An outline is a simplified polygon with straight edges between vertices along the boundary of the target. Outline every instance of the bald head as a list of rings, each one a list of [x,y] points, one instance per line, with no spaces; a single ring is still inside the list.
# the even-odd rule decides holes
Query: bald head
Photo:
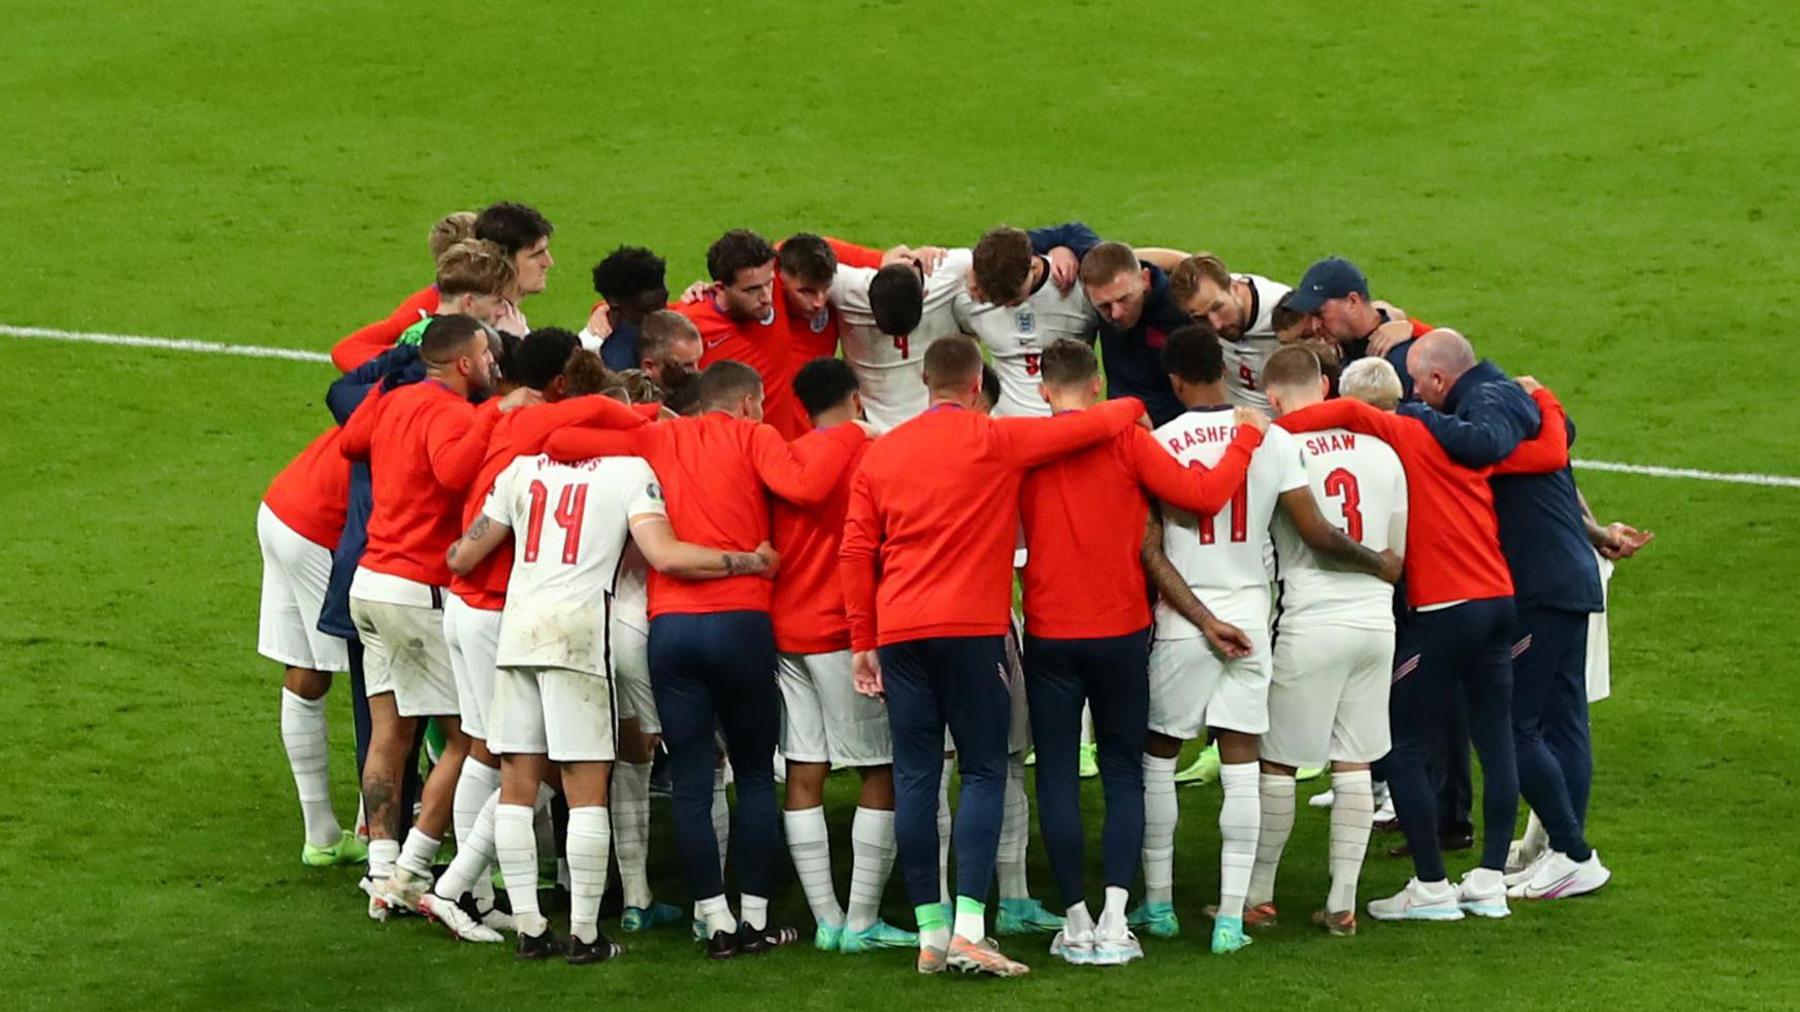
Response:
[[[1428,332],[1413,342],[1407,353],[1407,368],[1417,396],[1432,407],[1442,409],[1448,393],[1459,378],[1476,364],[1474,349],[1468,340],[1456,331],[1448,328],[1437,328]]]

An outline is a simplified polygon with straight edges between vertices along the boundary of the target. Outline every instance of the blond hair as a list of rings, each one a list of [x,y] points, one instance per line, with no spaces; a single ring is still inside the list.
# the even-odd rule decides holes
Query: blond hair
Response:
[[[464,239],[449,246],[437,260],[436,281],[440,296],[452,297],[465,294],[476,295],[504,295],[512,290],[517,275],[513,259],[495,243],[472,239]]]
[[[1385,358],[1366,357],[1351,362],[1344,370],[1339,380],[1339,389],[1341,396],[1362,401],[1383,410],[1393,410],[1401,400],[1403,389],[1396,370]]]
[[[460,241],[472,238],[476,214],[470,211],[459,211],[448,214],[434,223],[428,235],[428,246],[433,262],[437,262],[450,247]]]

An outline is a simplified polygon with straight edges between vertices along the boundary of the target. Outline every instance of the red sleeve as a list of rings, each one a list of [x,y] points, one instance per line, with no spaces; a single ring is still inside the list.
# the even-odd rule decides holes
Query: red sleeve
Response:
[[[553,459],[566,462],[584,460],[595,457],[643,455],[641,430],[625,430],[566,427],[547,437],[542,450]]]
[[[1436,328],[1432,325],[1416,319],[1409,319],[1411,326],[1411,337],[1415,339],[1423,336],[1427,333]]]
[[[832,250],[839,263],[844,266],[860,268],[879,269],[882,265],[883,251],[862,246],[832,237],[826,235],[825,240]]]
[[[427,455],[434,475],[442,486],[453,491],[465,491],[479,475],[493,429],[500,416],[498,398],[492,398],[470,413],[458,410],[439,410],[433,417],[427,429]]]
[[[878,568],[878,552],[883,539],[881,518],[876,506],[867,473],[859,468],[852,481],[839,557],[840,575],[853,651],[873,650],[878,644],[876,615]]]
[[[1492,474],[1499,475],[1547,474],[1559,471],[1568,466],[1570,461],[1565,411],[1551,391],[1542,387],[1531,394],[1539,407],[1542,419],[1538,433],[1533,437],[1520,443],[1510,455],[1494,467]]]
[[[1407,442],[1409,421],[1353,398],[1337,397],[1283,415],[1274,423],[1291,432],[1308,432],[1331,428],[1343,428],[1384,439],[1392,445]],[[1424,423],[1410,422],[1422,428]]]
[[[773,426],[758,423],[749,432],[752,463],[766,487],[781,498],[800,506],[816,505],[826,499],[839,482],[856,448],[868,438],[858,425],[846,424],[829,429],[821,437],[789,444]]]
[[[1132,396],[1108,401],[1084,411],[1066,413],[1048,418],[1020,417],[994,420],[992,426],[1002,456],[1020,468],[1029,469],[1069,455],[1115,437],[1136,422],[1144,412],[1142,402]]]
[[[369,457],[374,421],[378,409],[376,405],[381,395],[381,387],[378,383],[370,388],[362,401],[342,426],[339,448],[343,456],[352,461],[366,461]]]
[[[1185,467],[1159,445],[1154,437],[1140,428],[1128,431],[1131,464],[1139,481],[1158,499],[1197,514],[1210,515],[1222,509],[1243,484],[1252,454],[1264,436],[1260,430],[1248,425],[1241,426],[1217,464],[1209,469],[1196,463]]]
[[[439,307],[439,293],[433,284],[410,295],[387,318],[364,326],[338,342],[331,351],[332,363],[342,372],[352,371],[395,345],[401,334],[419,320],[422,314],[429,315]]]

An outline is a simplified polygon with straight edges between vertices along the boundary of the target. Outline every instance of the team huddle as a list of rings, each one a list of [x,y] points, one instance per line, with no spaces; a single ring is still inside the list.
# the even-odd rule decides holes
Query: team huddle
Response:
[[[1652,535],[1594,519],[1569,470],[1574,427],[1552,391],[1478,358],[1468,339],[1378,300],[1348,260],[1319,260],[1293,288],[1203,254],[1103,240],[1082,224],[988,230],[972,248],[868,247],[802,232],[777,244],[735,228],[707,249],[708,276],[671,301],[661,257],[623,246],[594,266],[598,302],[580,330],[528,326],[522,303],[546,286],[552,225],[530,206],[503,203],[442,219],[430,232],[435,281],[332,349],[331,425],[272,481],[257,515],[264,566],[259,653],[286,666],[280,722],[304,817],[306,865],[359,865],[370,918],[422,915],[464,941],[499,942],[513,932],[519,958],[603,962],[624,951],[599,928],[613,866],[624,933],[687,925],[710,959],[755,955],[803,937],[769,916],[785,843],[824,951],[916,948],[919,972],[1027,973],[990,935],[1046,934],[1051,955],[1085,966],[1142,959],[1138,933],[1176,937],[1177,756],[1190,740],[1217,747],[1219,896],[1206,907],[1213,953],[1237,952],[1277,919],[1276,884],[1303,771],[1330,770],[1329,887],[1311,920],[1335,937],[1357,931],[1358,880],[1378,809],[1391,803],[1416,873],[1402,891],[1363,905],[1374,920],[1504,918],[1510,902],[1589,894],[1611,878],[1588,838],[1589,698],[1604,695],[1605,574]],[[361,814],[347,831],[329,803],[325,694],[344,671],[357,705]],[[1482,764],[1480,861],[1454,882],[1444,863],[1459,758],[1464,782],[1470,743]],[[652,777],[664,771],[688,910],[653,896],[649,878]],[[824,786],[839,768],[858,774],[847,895],[834,879]],[[1080,786],[1096,767],[1104,798],[1099,905],[1090,909]],[[1027,762],[1059,914],[1030,893]],[[879,910],[896,863],[916,924],[889,925]],[[566,940],[539,907],[542,873],[570,905]],[[1511,839],[1521,794],[1533,813],[1524,839]],[[724,878],[731,848],[736,911]]]

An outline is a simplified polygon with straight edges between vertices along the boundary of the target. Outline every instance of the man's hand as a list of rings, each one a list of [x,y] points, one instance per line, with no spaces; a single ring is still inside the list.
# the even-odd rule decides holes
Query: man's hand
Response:
[[[1266,432],[1271,423],[1269,417],[1262,411],[1254,408],[1239,406],[1234,409],[1233,416],[1234,424],[1240,427],[1251,427],[1260,432]]]
[[[717,283],[701,280],[694,282],[683,291],[677,301],[681,304],[690,304],[704,301],[712,297]]]
[[[1381,571],[1377,574],[1379,578],[1391,585],[1398,583],[1403,573],[1403,557],[1397,554],[1390,549],[1384,549],[1380,554],[1383,564]]]
[[[1598,546],[1601,555],[1611,560],[1618,560],[1632,557],[1639,550],[1655,538],[1654,532],[1642,531],[1622,522],[1615,522],[1604,527],[1610,543]]]
[[[1515,381],[1523,390],[1529,394],[1544,389],[1543,385],[1532,376],[1519,376]]]
[[[911,250],[906,258],[916,263],[924,274],[931,275],[946,256],[945,248],[934,246],[923,246]]]
[[[1200,625],[1200,629],[1207,642],[1217,652],[1227,658],[1236,659],[1252,656],[1254,644],[1245,632],[1239,628],[1209,615]]]
[[[884,696],[884,688],[881,667],[877,650],[853,652],[853,683],[857,692],[867,696],[878,698]]]
[[[775,578],[779,570],[780,556],[771,543],[765,540],[757,546],[754,554],[762,560],[763,568],[760,575],[771,580]]]
[[[527,387],[519,387],[500,400],[498,410],[504,414],[525,406],[543,403],[544,398],[541,392]]]
[[[586,324],[587,331],[603,341],[611,335],[613,329],[608,305],[603,302],[596,305],[591,312]]]
[[[1412,338],[1412,328],[1410,323],[1404,319],[1396,319],[1387,322],[1378,327],[1371,337],[1366,350],[1370,356],[1383,357],[1396,346]]]
[[[1065,246],[1058,246],[1051,249],[1048,254],[1050,265],[1050,280],[1060,292],[1067,294],[1078,280],[1079,260],[1071,249]]]

